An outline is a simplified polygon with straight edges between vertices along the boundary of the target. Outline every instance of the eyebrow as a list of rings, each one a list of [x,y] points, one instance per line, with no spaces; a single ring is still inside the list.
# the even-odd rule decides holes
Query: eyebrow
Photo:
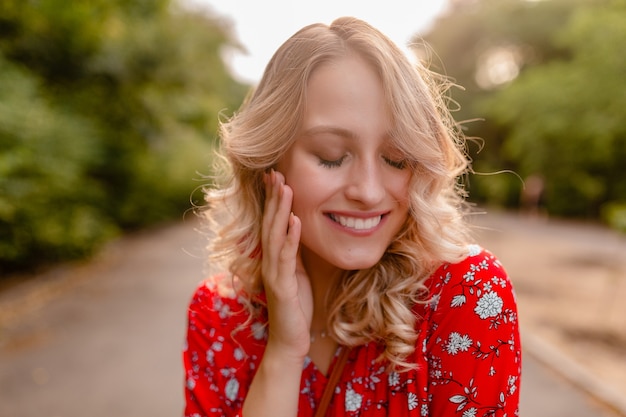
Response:
[[[320,134],[330,134],[354,140],[357,139],[357,135],[353,132],[347,129],[342,128],[330,125],[320,125],[304,130],[300,135],[304,137],[309,137],[314,136]]]

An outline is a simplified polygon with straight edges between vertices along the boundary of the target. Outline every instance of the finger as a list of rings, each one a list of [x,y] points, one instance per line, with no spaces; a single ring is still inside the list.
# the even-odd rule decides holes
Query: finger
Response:
[[[275,238],[270,238],[273,229],[276,221],[276,213],[278,209],[280,198],[280,186],[277,182],[276,172],[272,169],[269,174],[266,175],[266,198],[262,221],[262,246],[268,251],[270,250],[270,246]],[[273,256],[272,259],[276,259]]]
[[[278,202],[277,196],[277,190],[275,182],[276,178],[273,169],[268,173],[264,174],[265,186],[265,202],[263,214],[262,232],[265,232],[266,236],[268,231],[269,233]]]
[[[278,259],[277,270],[276,284],[280,289],[280,293],[276,295],[278,299],[287,300],[296,300],[300,291],[300,282],[297,274],[298,262],[298,255],[301,231],[301,220],[290,211],[288,219],[288,229],[283,246],[281,247]]]
[[[267,211],[264,215],[263,243],[265,256],[263,257],[262,270],[265,282],[272,288],[276,284],[283,272],[279,271],[279,267],[284,261],[281,257],[281,253],[284,247],[287,237],[289,225],[293,192],[290,188],[284,184],[284,177],[278,172],[272,171],[270,174],[270,194],[269,201],[267,205]],[[294,269],[291,273],[295,273]]]
[[[281,247],[284,243],[286,238],[290,219],[289,219],[291,211],[293,193],[290,187],[284,184],[284,183],[281,179],[282,176],[277,176],[277,204],[275,213],[272,221],[269,238]]]
[[[262,279],[266,282],[268,278],[272,279],[276,274],[277,253],[271,245],[270,233],[274,220],[277,204],[278,206],[278,196],[277,189],[275,185],[275,176],[273,169],[264,174],[265,190],[265,203],[263,213],[261,229],[262,261]]]
[[[295,275],[295,269],[292,265],[294,256],[289,254],[295,251],[285,250],[289,243],[288,239],[293,237],[289,234],[292,197],[292,191],[287,185],[279,184],[279,199],[277,208],[270,227],[271,227],[267,237],[269,249],[271,253],[270,257],[267,261],[273,264],[268,270],[275,271],[279,280],[287,274]],[[291,243],[290,247],[297,247],[298,234],[295,245]],[[279,269],[285,264],[290,266],[286,269]]]
[[[278,279],[282,281],[289,280],[291,285],[296,284],[295,280],[297,264],[297,257],[300,239],[301,227],[300,219],[291,212],[291,205],[293,192],[289,186],[283,185],[283,197],[278,217],[287,216],[287,228],[283,243],[279,254],[278,273]]]
[[[299,218],[292,213],[289,213],[288,229],[285,241],[280,253],[279,273],[280,277],[295,276],[296,270],[298,266],[298,253],[301,229],[301,223]]]

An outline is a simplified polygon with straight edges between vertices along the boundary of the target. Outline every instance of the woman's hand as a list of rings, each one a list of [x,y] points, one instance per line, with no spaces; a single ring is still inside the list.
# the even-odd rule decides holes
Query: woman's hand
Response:
[[[269,174],[265,174],[266,199],[262,227],[262,274],[268,305],[269,327],[269,337],[267,349],[297,361],[304,360],[310,346],[310,328],[313,310],[313,302],[310,282],[302,265],[298,252],[301,228],[300,219],[291,212],[293,192],[289,186],[285,184],[285,178],[281,173],[271,170]]]
[[[310,347],[310,327],[313,309],[313,303],[311,286],[298,255],[301,226],[300,221],[291,211],[293,192],[290,187],[286,185],[284,176],[273,170],[265,176],[266,199],[262,225],[262,275],[267,301],[269,324],[269,339],[263,356],[244,402],[243,415],[248,417],[252,416],[291,417],[297,415],[300,383],[304,360]]]

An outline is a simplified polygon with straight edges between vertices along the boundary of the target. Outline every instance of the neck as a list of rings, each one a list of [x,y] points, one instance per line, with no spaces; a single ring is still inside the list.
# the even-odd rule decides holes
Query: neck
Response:
[[[332,265],[303,250],[302,253],[302,262],[310,281],[312,291],[314,307],[311,328],[312,332],[317,332],[326,331],[327,313],[327,308],[328,294],[336,280],[340,278],[345,271]]]

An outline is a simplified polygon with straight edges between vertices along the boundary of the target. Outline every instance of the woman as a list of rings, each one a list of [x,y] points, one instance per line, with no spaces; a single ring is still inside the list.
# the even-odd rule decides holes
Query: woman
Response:
[[[516,305],[510,281],[495,256],[471,242],[463,216],[463,191],[459,179],[468,170],[463,141],[443,104],[443,91],[435,88],[436,77],[421,66],[415,67],[390,40],[365,22],[352,18],[339,18],[329,26],[316,24],[303,28],[281,46],[270,61],[260,83],[235,116],[221,126],[223,177],[207,192],[208,216],[215,232],[211,247],[212,265],[223,269],[200,285],[189,306],[187,346],[184,353],[187,416],[312,416],[320,410],[330,416],[517,416],[521,361]]]

